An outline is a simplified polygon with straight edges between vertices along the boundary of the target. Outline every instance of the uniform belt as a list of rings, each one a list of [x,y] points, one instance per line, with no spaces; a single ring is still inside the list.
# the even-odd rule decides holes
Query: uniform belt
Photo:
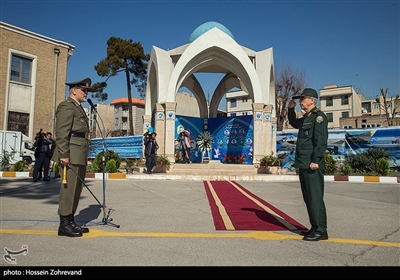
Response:
[[[84,133],[75,132],[71,132],[70,136],[73,137],[86,138],[86,134]]]

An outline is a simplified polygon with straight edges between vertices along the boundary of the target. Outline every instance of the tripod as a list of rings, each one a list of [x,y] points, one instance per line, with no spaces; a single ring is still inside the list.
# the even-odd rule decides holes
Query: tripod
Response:
[[[100,202],[94,194],[86,184],[83,179],[79,176],[75,172],[71,167],[70,169],[81,182],[88,190],[92,195],[98,203],[101,208],[102,208],[103,212],[103,217],[102,221],[97,223],[97,224],[106,225],[110,225],[114,226],[118,228],[121,226],[113,223],[110,222],[114,219],[110,218],[110,216],[114,210],[105,206],[105,202],[104,195],[103,196],[103,204],[101,203]],[[90,223],[84,224],[87,225],[92,224],[92,222],[88,222]],[[66,166],[69,167],[69,166],[70,165]]]
[[[97,224],[104,225],[110,225],[118,228],[121,226],[116,224],[112,223],[113,219],[109,217],[114,210],[110,208],[106,207],[105,198],[106,187],[105,180],[105,173],[106,165],[105,161],[106,145],[104,136],[97,120],[97,118],[95,118],[96,123],[98,127],[103,141],[102,144],[102,170],[103,192],[103,198],[102,205],[99,201],[90,190],[80,177],[78,177],[84,185],[90,192],[94,197],[99,204],[103,211],[103,216],[102,221],[97,223]],[[87,100],[90,105],[92,109],[100,119],[102,123],[103,129],[105,131],[104,123],[101,118],[100,113],[99,115],[91,100],[87,98]],[[88,222],[91,223],[93,222]],[[88,225],[90,224],[85,224]]]

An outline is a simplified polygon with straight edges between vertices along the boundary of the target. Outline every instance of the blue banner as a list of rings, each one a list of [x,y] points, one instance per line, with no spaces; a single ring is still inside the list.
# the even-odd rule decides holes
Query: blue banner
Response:
[[[97,138],[91,139],[89,146],[89,159],[95,158],[98,154],[104,150],[111,150],[117,153],[120,158],[143,158],[143,136],[125,136],[123,137],[111,137],[103,139],[104,138]]]
[[[190,151],[190,161],[194,163],[199,163],[202,159],[202,155],[198,148],[197,141],[197,137],[203,130],[203,126],[206,122],[208,126],[208,130],[213,137],[213,144],[209,155],[205,155],[211,160],[218,160],[223,163],[248,164],[252,164],[253,148],[253,115],[244,116],[211,118],[207,119],[183,116],[177,116],[176,117],[175,141],[176,145],[175,150],[177,155],[179,155],[179,141],[177,140],[179,136],[179,128],[183,129],[189,132],[192,145]]]
[[[329,130],[328,139],[328,145],[327,150],[339,165],[345,161],[346,157],[362,153],[371,148],[380,148],[390,153],[394,158],[388,161],[391,167],[400,166],[400,126],[395,127],[391,127],[367,129],[353,129],[343,130],[341,129]],[[291,169],[294,162],[295,151],[297,139],[297,130],[293,130],[289,131],[277,131],[277,155],[284,161],[283,166]]]

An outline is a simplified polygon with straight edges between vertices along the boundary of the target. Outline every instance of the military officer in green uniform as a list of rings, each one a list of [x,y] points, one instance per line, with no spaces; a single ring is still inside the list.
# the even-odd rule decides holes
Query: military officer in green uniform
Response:
[[[76,224],[74,220],[74,215],[77,209],[83,186],[83,182],[85,178],[88,153],[88,143],[89,121],[87,115],[81,105],[82,102],[86,102],[89,87],[91,86],[91,79],[87,78],[80,81],[66,83],[69,87],[69,98],[61,102],[58,106],[56,112],[56,135],[58,160],[60,164],[61,186],[59,197],[58,215],[60,216],[60,223],[58,231],[58,236],[79,237],[84,233],[90,232],[88,228],[82,227]],[[64,170],[66,167],[66,176],[64,176]]]
[[[299,96],[295,96],[288,104],[288,117],[290,125],[298,130],[294,168],[295,167],[299,169],[299,179],[303,197],[307,210],[311,226],[310,230],[301,232],[305,241],[316,241],[328,239],[327,226],[327,218],[326,209],[324,201],[324,170],[325,166],[324,159],[324,155],[327,148],[328,130],[328,121],[326,116],[321,110],[316,107],[318,96],[317,92],[313,89],[309,88],[305,88]],[[299,99],[301,107],[305,113],[302,118],[297,118],[294,109],[296,105],[295,99]]]

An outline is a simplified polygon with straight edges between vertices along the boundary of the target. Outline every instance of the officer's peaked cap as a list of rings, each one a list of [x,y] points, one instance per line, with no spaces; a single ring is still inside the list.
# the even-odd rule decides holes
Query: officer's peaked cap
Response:
[[[312,97],[318,99],[318,94],[314,89],[310,88],[305,88],[301,93],[300,95],[292,97],[294,98],[292,99],[298,99],[302,97]]]
[[[84,79],[79,81],[69,82],[65,84],[67,85],[71,88],[75,87],[88,88],[91,86],[91,80],[90,78],[86,78]]]

